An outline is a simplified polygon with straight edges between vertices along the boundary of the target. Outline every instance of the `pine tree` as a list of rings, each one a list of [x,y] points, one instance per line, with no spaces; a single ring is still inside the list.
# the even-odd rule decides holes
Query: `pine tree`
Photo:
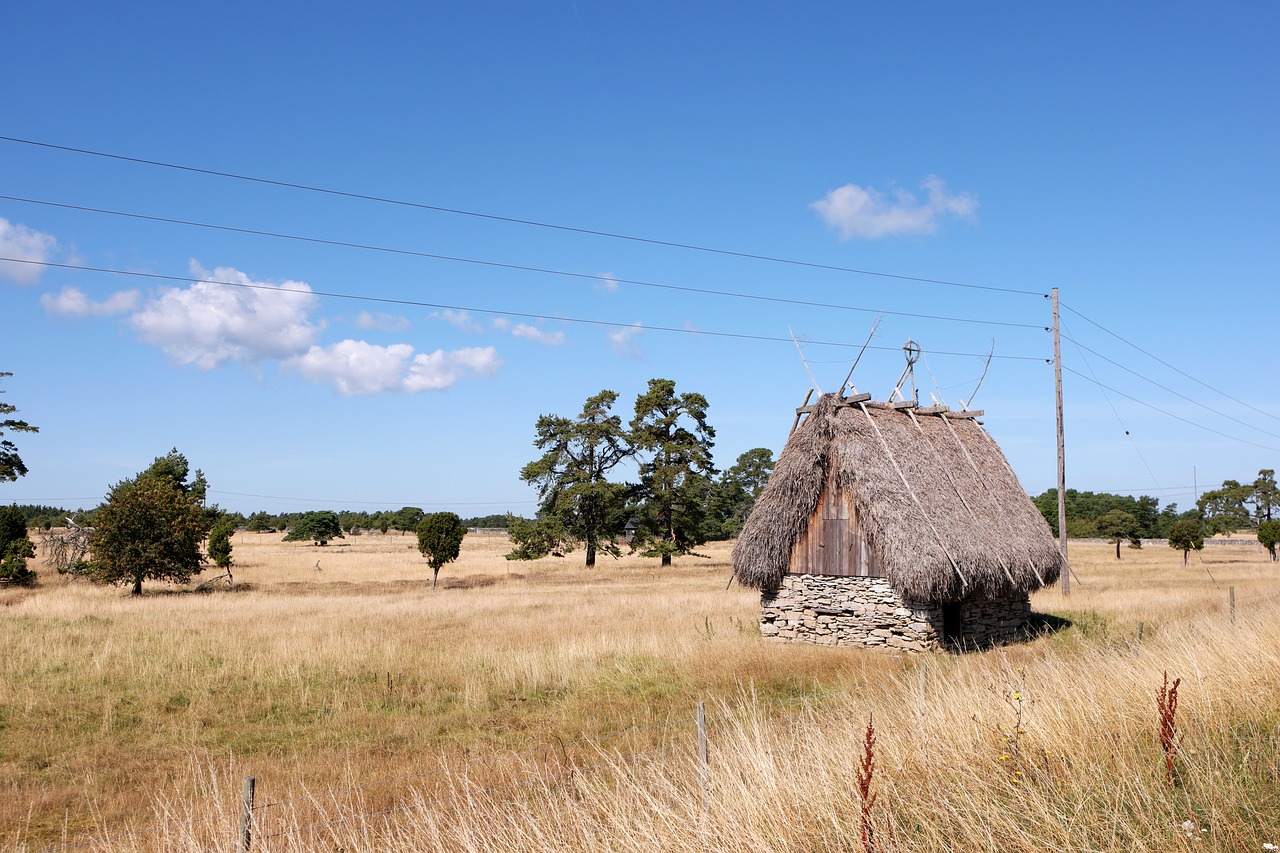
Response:
[[[637,495],[641,503],[640,527],[631,545],[645,556],[660,557],[662,566],[669,566],[673,556],[694,553],[692,549],[705,541],[704,523],[707,500],[712,488],[712,449],[716,432],[706,421],[707,401],[703,395],[693,392],[676,395],[674,380],[651,379],[646,392],[638,396],[630,428],[632,445],[643,460],[639,465],[640,485]]]

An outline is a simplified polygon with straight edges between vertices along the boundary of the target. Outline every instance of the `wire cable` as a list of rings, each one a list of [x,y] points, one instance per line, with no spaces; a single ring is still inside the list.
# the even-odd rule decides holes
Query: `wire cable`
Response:
[[[224,281],[183,276],[177,276],[8,257],[0,257],[0,262],[22,263],[45,267],[187,283],[201,283],[286,294],[296,294],[392,305],[470,312],[481,314],[572,323],[614,328],[640,328],[644,330],[720,338],[794,344],[793,338],[786,337],[649,325],[493,309],[402,299],[307,289],[276,287],[271,285]],[[805,344],[846,348],[859,348],[861,344],[807,339]],[[994,357],[1009,360],[1051,363],[1050,359],[1034,356],[1001,355]],[[986,358],[983,354],[933,350],[934,355]],[[896,352],[901,351],[899,347],[870,346],[869,349]]]
[[[533,505],[538,502],[519,500],[480,501],[417,502],[411,501],[367,501],[333,500],[233,492],[208,489],[209,494],[266,499],[302,503],[311,503],[331,505],[388,506],[414,506],[418,507],[437,506],[486,506]]]
[[[0,199],[76,211],[169,224],[337,247],[422,258],[426,259],[600,282],[747,300],[867,313],[983,325],[1049,330],[1041,324],[1023,323],[911,313],[711,289],[619,278],[601,274],[591,274],[397,248],[188,220],[12,196],[0,195]]]
[[[1111,409],[1124,434],[1129,440],[1135,452],[1138,456],[1159,490],[1160,484],[1153,470],[1138,446],[1111,399],[1104,389],[1103,396]],[[1069,340],[1076,346],[1082,361],[1085,365],[1094,381],[1097,382],[1096,374],[1084,354],[1083,348],[1073,339],[1068,336]],[[1065,323],[1062,324],[1065,330]]]
[[[1269,413],[1231,395],[1185,372],[1119,335],[1070,306],[1060,301],[1059,305],[1074,314],[1120,341],[1177,373],[1222,396],[1274,420],[1280,421],[1280,416]]]
[[[1062,334],[1063,338],[1069,341],[1079,349],[1086,351],[1111,364],[1167,392],[1175,395],[1207,411],[1273,438],[1280,438],[1280,434],[1268,431],[1205,404],[1188,396],[1184,392],[1180,392],[1156,381],[1108,357],[1097,351],[1082,344],[1073,337],[1067,334]],[[1082,360],[1085,358],[1081,353]]]
[[[60,151],[87,155],[120,161],[315,193],[374,202],[449,214],[645,244],[801,267],[885,278],[896,280],[1023,295],[1042,296],[1046,294],[1028,290],[981,285],[874,271],[731,250],[563,225],[359,193],[146,159],[1,135],[0,140]]]
[[[1158,407],[1118,390],[1069,367],[1064,364],[1063,369],[1081,378],[1109,391],[1162,414],[1189,425],[1233,441],[1267,450],[1273,452],[1280,453],[1280,448],[1265,445],[1234,436],[1195,422]]]

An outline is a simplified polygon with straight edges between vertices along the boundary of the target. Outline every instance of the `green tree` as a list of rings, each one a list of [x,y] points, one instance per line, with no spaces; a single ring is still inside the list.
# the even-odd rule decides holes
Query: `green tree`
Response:
[[[445,564],[454,560],[459,556],[461,543],[467,532],[467,528],[456,514],[449,512],[426,514],[417,526],[418,548],[433,571],[432,590],[436,588],[438,573]]]
[[[1102,536],[1113,541],[1116,546],[1116,559],[1120,559],[1120,542],[1127,538],[1134,544],[1140,546],[1140,540],[1137,530],[1138,526],[1136,518],[1130,513],[1118,509],[1110,511],[1097,520],[1096,525],[1099,532]]]
[[[272,518],[264,511],[259,511],[250,515],[246,523],[246,531],[256,533],[261,533],[274,532],[275,528],[272,522]]]
[[[1272,561],[1277,561],[1277,545],[1280,541],[1280,519],[1263,520],[1259,525],[1257,535],[1260,544],[1267,549]]]
[[[713,534],[712,538],[732,538],[738,535],[775,466],[772,453],[768,448],[754,448],[741,454],[733,465],[723,472],[715,482],[710,498],[708,510],[712,518],[708,530]]]
[[[1252,498],[1253,490],[1252,486],[1245,486],[1234,480],[1225,480],[1221,488],[1203,493],[1196,502],[1210,534],[1227,533],[1250,526],[1251,514],[1244,504]]]
[[[1251,501],[1254,508],[1255,523],[1272,520],[1274,511],[1280,510],[1280,488],[1277,484],[1274,469],[1260,469],[1252,487]]]
[[[421,508],[413,507],[403,507],[393,515],[390,526],[394,529],[406,533],[415,531],[418,525],[424,517],[425,513]]]
[[[630,443],[619,417],[609,412],[617,397],[616,392],[604,390],[586,400],[581,414],[574,418],[543,414],[536,422],[535,447],[544,452],[542,456],[524,466],[519,477],[537,489],[540,499],[539,518],[558,526],[563,544],[583,542],[586,552],[586,567],[594,567],[599,550],[618,557],[621,552],[612,539],[622,528],[627,488],[606,480],[607,473],[631,453]],[[537,549],[543,541],[519,543],[509,556],[515,559],[531,559],[547,555]]]
[[[1169,547],[1184,552],[1184,565],[1187,564],[1188,555],[1190,550],[1202,550],[1204,546],[1204,537],[1202,527],[1198,520],[1183,519],[1172,523],[1168,532],[1168,541]]]
[[[637,496],[641,502],[640,525],[631,546],[645,556],[660,557],[662,566],[670,566],[673,555],[690,554],[693,548],[705,541],[703,520],[713,472],[712,453],[715,431],[706,420],[707,400],[696,392],[676,393],[674,380],[651,379],[646,392],[637,397],[634,416],[630,425],[631,442],[636,452],[645,458],[639,465],[640,482]]]
[[[226,571],[230,576],[230,569],[233,564],[232,557],[233,548],[231,539],[235,531],[234,519],[224,516],[214,525],[209,535],[207,550],[208,556],[216,566]]]
[[[318,546],[326,546],[331,539],[344,538],[339,519],[336,513],[332,511],[312,511],[304,514],[292,525],[287,534],[283,537],[282,541],[312,541]]]
[[[197,494],[203,494],[202,476],[194,483],[186,483],[186,460],[175,450],[135,477],[115,484],[96,513],[90,538],[91,558],[85,573],[94,581],[113,584],[132,584],[132,595],[141,595],[143,581],[149,579],[185,583],[202,570],[204,558],[199,547],[212,527],[209,515]]]
[[[39,429],[21,420],[6,418],[0,421],[0,448],[0,482],[12,482],[29,472],[18,452],[16,445],[11,441],[3,438],[5,431],[37,433]],[[11,414],[17,411],[15,406],[5,403],[0,403],[0,416]],[[12,372],[0,372],[0,379],[12,376]]]
[[[552,555],[562,557],[567,550],[571,550],[572,539],[558,519],[551,517],[528,519],[508,514],[506,523],[509,539],[514,547],[512,551],[503,556],[508,560],[530,560]]]
[[[27,568],[27,559],[35,556],[34,547],[27,534],[27,526],[25,514],[16,506],[0,507],[0,580],[17,585],[29,585],[35,583],[37,573]]]

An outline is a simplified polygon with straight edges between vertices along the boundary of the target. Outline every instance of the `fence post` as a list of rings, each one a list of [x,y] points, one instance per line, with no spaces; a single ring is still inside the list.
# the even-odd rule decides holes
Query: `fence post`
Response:
[[[705,702],[698,701],[696,707],[697,742],[700,779],[702,786],[702,797],[704,811],[707,807],[710,783],[709,772],[709,756],[705,709]]]
[[[1229,589],[1229,608],[1230,618],[1232,625],[1236,625],[1236,598],[1235,587],[1231,586]]]
[[[255,786],[255,777],[249,776],[243,778],[240,809],[240,822],[238,844],[238,853],[249,853],[252,833],[252,820],[254,804]]]

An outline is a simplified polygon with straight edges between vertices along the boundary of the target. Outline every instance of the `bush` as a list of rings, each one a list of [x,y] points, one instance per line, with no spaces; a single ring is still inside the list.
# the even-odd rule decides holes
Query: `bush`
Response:
[[[432,586],[434,590],[440,567],[458,558],[461,543],[468,530],[456,514],[449,512],[441,512],[427,515],[419,522],[416,528],[419,549],[433,570]]]

